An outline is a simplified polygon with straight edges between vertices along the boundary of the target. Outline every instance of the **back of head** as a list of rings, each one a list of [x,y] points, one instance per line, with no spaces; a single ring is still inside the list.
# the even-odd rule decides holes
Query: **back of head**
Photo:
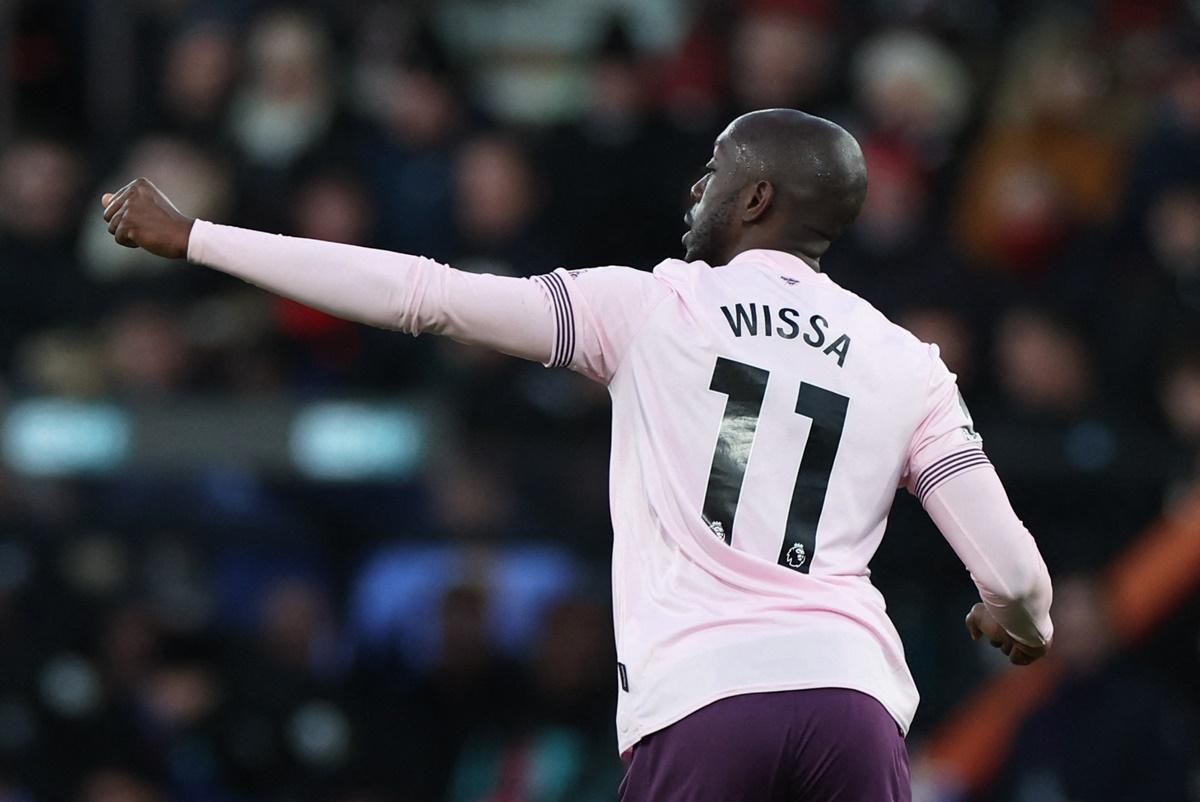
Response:
[[[748,113],[734,120],[716,140],[708,172],[692,187],[693,206],[687,218],[692,229],[685,237],[689,260],[700,259],[720,265],[746,249],[763,248],[791,252],[815,267],[827,248],[857,218],[866,196],[867,172],[862,151],[856,140],[840,126],[824,119],[791,109],[772,109]]]
[[[857,141],[844,129],[828,120],[791,109],[773,109],[746,114],[734,121],[730,128],[731,135],[746,163],[747,179],[771,181],[777,194],[776,211],[787,216],[801,237],[812,231],[830,242],[836,239],[858,216],[866,196],[867,174],[862,151]]]

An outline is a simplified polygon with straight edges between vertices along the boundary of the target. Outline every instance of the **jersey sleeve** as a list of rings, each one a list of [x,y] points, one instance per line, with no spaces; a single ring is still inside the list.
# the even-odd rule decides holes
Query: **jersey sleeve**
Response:
[[[631,268],[614,266],[569,271],[561,269],[532,279],[544,287],[553,304],[555,329],[554,345],[549,365],[553,367],[567,367],[595,381],[606,384],[612,380],[642,324],[654,306],[669,294],[669,290],[651,274]]]
[[[1054,633],[1049,614],[1052,592],[1049,574],[1033,537],[1014,512],[1000,480],[983,450],[982,440],[957,387],[955,377],[940,359],[936,346],[929,346],[930,372],[924,417],[912,437],[904,477],[905,486],[915,495],[971,575],[982,599],[998,622],[1018,641],[1029,646],[1045,646]]]
[[[999,478],[991,466],[980,470],[964,472],[937,484],[924,499],[924,508],[969,572],[982,600],[1002,627],[1018,641],[1028,646],[1041,647],[1049,644],[1054,634],[1050,614],[1052,587],[1049,573],[1034,539],[1013,510]]]
[[[955,375],[949,371],[941,359],[936,346],[928,346],[929,367],[930,371],[924,407],[924,416],[911,439],[901,483],[923,503],[932,490],[949,479],[962,473],[984,467],[990,464],[983,450],[982,438],[974,429],[974,423],[958,389]]]
[[[188,261],[217,269],[278,294],[345,319],[413,334],[433,333],[543,363],[551,363],[562,329],[553,295],[542,282],[460,271],[426,258],[375,249],[265,233],[196,220],[188,245]]]

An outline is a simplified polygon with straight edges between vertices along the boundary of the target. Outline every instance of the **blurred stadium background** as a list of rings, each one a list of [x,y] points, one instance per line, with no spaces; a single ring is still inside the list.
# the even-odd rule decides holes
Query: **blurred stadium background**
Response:
[[[613,800],[620,776],[611,717],[616,686],[608,605],[607,404],[605,392],[574,376],[444,342],[360,329],[187,265],[165,263],[112,245],[100,219],[99,194],[145,174],[194,216],[281,232],[427,254],[467,269],[519,275],[617,262],[645,268],[678,253],[686,191],[707,159],[712,138],[739,111],[790,105],[839,120],[863,141],[872,179],[858,227],[826,257],[832,276],[941,349],[960,382],[994,461],[1057,579],[1055,656],[1024,672],[964,638],[973,585],[913,500],[901,497],[874,568],[924,697],[910,740],[918,801],[1177,802],[1200,799],[1200,4],[1192,0],[452,0],[408,1],[5,0],[0,14],[0,800],[538,802]]]

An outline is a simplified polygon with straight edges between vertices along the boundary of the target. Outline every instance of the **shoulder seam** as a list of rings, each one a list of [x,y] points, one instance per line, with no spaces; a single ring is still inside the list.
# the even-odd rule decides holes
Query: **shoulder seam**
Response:
[[[645,327],[659,306],[673,294],[672,290],[664,288],[666,294],[646,310],[637,328],[631,331],[627,347],[619,362],[614,366],[607,383],[611,384],[625,362],[625,357],[634,346],[640,337]],[[590,317],[593,313],[590,305],[585,304],[586,312]],[[651,271],[648,276],[657,283],[659,278]],[[643,273],[647,272],[630,267],[628,269]]]

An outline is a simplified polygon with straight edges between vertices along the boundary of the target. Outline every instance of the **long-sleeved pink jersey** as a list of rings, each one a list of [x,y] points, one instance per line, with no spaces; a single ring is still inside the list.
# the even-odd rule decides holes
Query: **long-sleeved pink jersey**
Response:
[[[1015,515],[939,353],[797,258],[778,251],[749,250],[722,267],[667,259],[650,274],[620,266],[580,270],[523,279],[468,274],[419,257],[252,232],[197,221],[189,245],[189,258],[343,317],[412,333],[433,332],[578,372],[609,387],[613,405],[610,489],[614,538],[612,574],[618,666],[618,741],[624,754],[641,738],[720,698],[751,692],[819,687],[855,688],[878,699],[907,731],[919,699],[897,635],[867,567],[883,536],[895,490],[903,485],[916,495],[969,570],[990,610],[1015,639],[1032,646],[1051,639],[1049,576],[1032,538]]]

